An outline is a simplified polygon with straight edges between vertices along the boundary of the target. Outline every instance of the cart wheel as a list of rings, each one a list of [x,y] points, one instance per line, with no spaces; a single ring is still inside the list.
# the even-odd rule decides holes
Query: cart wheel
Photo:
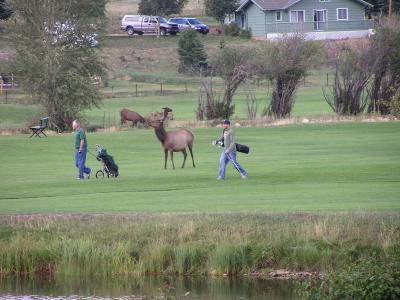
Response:
[[[101,170],[99,170],[97,171],[95,176],[97,177],[95,178],[104,178],[104,172]]]
[[[108,179],[110,177],[110,173],[109,173],[108,169],[104,169],[104,172],[107,176]]]

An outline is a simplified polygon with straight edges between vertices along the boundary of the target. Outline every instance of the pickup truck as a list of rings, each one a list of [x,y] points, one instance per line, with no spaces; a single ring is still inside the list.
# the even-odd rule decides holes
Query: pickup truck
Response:
[[[157,33],[158,25],[159,21],[160,35],[164,36],[168,34],[174,35],[179,32],[179,28],[177,24],[172,22],[168,22],[167,20],[162,17],[158,16],[136,15],[125,15],[121,21],[121,30],[126,31],[128,35],[132,36],[134,33],[141,35],[144,33]]]

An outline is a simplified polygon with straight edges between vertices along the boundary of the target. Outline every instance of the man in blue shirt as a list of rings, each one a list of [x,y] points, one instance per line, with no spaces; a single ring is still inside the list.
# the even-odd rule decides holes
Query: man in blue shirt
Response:
[[[78,180],[83,180],[84,178],[84,173],[89,175],[87,176],[88,180],[89,179],[91,171],[91,169],[85,166],[87,149],[87,142],[86,135],[84,131],[80,126],[80,122],[78,120],[74,120],[72,124],[72,126],[75,132],[74,134],[75,142],[75,164],[76,166],[79,170],[79,175]]]

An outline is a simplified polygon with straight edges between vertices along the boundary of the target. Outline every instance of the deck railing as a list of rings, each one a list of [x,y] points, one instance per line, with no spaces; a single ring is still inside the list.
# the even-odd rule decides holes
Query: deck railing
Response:
[[[292,33],[296,32],[301,33],[311,32],[326,31],[352,31],[374,29],[375,25],[374,20],[367,19],[365,20],[339,21],[325,21],[327,22],[316,21],[297,23],[286,22],[282,22],[266,23],[266,33]]]

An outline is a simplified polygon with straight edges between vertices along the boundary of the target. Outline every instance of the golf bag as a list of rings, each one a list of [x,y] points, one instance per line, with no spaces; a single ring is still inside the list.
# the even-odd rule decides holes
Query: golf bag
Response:
[[[118,177],[119,173],[118,170],[118,166],[114,161],[113,157],[107,153],[106,149],[102,148],[99,147],[97,153],[96,159],[99,161],[103,162],[103,163],[105,167],[105,171],[110,175],[114,177]]]
[[[248,146],[236,143],[235,142],[236,151],[239,152],[243,153],[248,154],[250,150]],[[216,141],[216,145],[221,146],[219,147],[224,147],[224,138],[222,137],[221,139]]]

